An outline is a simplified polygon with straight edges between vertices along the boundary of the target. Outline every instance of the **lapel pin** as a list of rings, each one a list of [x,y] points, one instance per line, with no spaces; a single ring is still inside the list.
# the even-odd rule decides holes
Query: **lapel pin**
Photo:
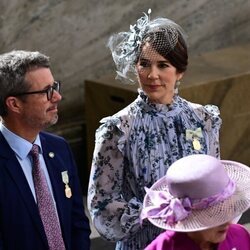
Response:
[[[49,156],[50,158],[54,158],[55,154],[53,152],[49,152]]]

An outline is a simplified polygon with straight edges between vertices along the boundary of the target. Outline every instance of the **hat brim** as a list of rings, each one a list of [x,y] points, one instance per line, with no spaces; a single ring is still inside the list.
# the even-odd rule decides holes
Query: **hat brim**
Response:
[[[243,164],[237,162],[231,161],[221,160],[222,163],[226,171],[229,176],[236,184],[236,189],[233,195],[225,200],[205,209],[199,209],[193,210],[185,219],[180,221],[175,224],[171,225],[167,223],[164,219],[158,218],[147,218],[151,223],[156,226],[163,229],[168,230],[183,232],[190,232],[203,230],[218,226],[230,221],[240,215],[247,210],[250,206],[250,168]],[[163,191],[169,192],[165,175],[155,183],[150,189],[157,191]],[[143,207],[147,207],[152,205],[149,195],[146,194],[145,199],[144,197]]]

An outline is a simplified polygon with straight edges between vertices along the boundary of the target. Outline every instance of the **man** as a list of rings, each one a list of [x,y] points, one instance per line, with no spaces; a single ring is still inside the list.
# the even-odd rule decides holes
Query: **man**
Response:
[[[0,55],[0,115],[3,119],[0,123],[0,249],[17,250],[43,250],[47,249],[54,250],[89,250],[90,246],[89,237],[90,233],[89,222],[84,212],[83,203],[76,167],[71,151],[66,141],[62,138],[42,131],[57,122],[58,116],[57,112],[58,104],[62,97],[60,93],[60,82],[55,81],[51,72],[48,57],[38,52],[20,51],[14,51]]]

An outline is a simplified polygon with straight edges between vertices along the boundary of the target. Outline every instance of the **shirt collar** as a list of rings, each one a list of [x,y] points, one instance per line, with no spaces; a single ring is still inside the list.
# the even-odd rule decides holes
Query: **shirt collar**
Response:
[[[0,130],[2,133],[4,137],[12,149],[21,160],[22,160],[27,157],[31,149],[33,144],[19,136],[14,133],[7,128],[1,123],[0,124]],[[40,153],[42,153],[42,150],[41,143],[39,135],[37,135],[36,140],[35,138],[34,144],[38,145]]]

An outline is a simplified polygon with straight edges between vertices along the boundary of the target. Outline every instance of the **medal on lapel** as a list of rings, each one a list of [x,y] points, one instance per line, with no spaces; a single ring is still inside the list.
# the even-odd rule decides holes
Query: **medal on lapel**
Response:
[[[192,144],[193,142],[193,146],[195,150],[200,150],[201,149],[201,145],[198,139],[196,138],[194,138]]]
[[[65,195],[67,198],[71,198],[72,194],[71,189],[69,185],[69,181],[68,172],[66,171],[64,171],[60,174],[62,174],[62,180],[65,185]]]
[[[186,139],[188,140],[192,140],[192,144],[194,149],[196,150],[200,150],[201,148],[200,138],[203,138],[202,131],[200,127],[195,130],[191,130],[187,129],[186,132]]]
[[[68,198],[70,198],[72,195],[71,189],[68,184],[65,184],[65,196]]]

